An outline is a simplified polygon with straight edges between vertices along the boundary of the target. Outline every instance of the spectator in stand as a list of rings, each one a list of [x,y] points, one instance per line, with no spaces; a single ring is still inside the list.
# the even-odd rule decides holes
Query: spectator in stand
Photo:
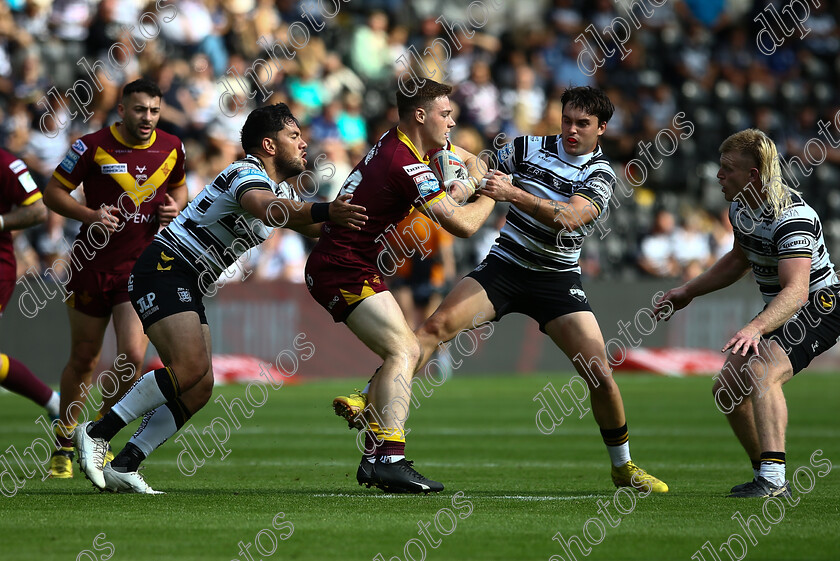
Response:
[[[640,246],[640,252],[638,264],[643,272],[653,277],[675,278],[680,276],[680,267],[676,258],[674,236],[676,222],[673,214],[669,210],[661,209],[656,213],[652,231],[642,239]]]

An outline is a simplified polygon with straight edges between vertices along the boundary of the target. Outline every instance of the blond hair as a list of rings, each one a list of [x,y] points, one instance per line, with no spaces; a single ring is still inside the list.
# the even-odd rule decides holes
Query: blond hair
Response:
[[[782,177],[779,156],[774,142],[763,132],[757,129],[746,129],[730,136],[723,141],[719,148],[719,153],[732,152],[739,153],[751,159],[756,165],[762,185],[762,190],[770,204],[775,217],[778,218],[792,203],[792,194],[801,194],[785,183]]]

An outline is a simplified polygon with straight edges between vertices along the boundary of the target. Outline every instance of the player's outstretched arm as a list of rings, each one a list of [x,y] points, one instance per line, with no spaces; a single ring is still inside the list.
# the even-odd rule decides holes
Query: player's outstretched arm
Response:
[[[735,241],[732,250],[722,257],[705,272],[681,286],[670,290],[662,297],[654,310],[655,318],[668,320],[674,312],[687,306],[695,298],[713,292],[731,285],[745,275],[750,269],[750,265],[746,256]],[[666,308],[671,308],[665,313]]]
[[[115,206],[104,206],[99,209],[92,209],[78,202],[58,180],[51,177],[44,189],[43,196],[45,205],[51,210],[65,217],[77,220],[87,225],[99,222],[110,232],[119,231],[122,227],[117,215],[119,211]]]
[[[458,237],[465,238],[472,236],[488,218],[495,205],[495,201],[489,197],[480,195],[470,203],[459,203],[448,194],[444,192],[444,196],[427,208],[418,207],[418,210],[437,223],[450,233]],[[496,171],[495,174],[504,175]]]
[[[352,195],[342,195],[330,203],[311,203],[279,198],[269,191],[264,189],[251,189],[242,195],[240,203],[243,208],[254,216],[270,226],[277,227],[300,228],[305,226],[330,220],[336,224],[356,230],[360,230],[367,220],[364,207],[350,204]]]
[[[42,199],[40,198],[30,204],[18,207],[2,215],[3,221],[3,231],[7,231],[23,229],[42,223],[46,220],[47,210]]]
[[[582,226],[596,220],[602,210],[588,199],[578,195],[572,195],[568,203],[538,197],[514,185],[506,175],[496,175],[488,180],[481,192],[499,202],[509,202],[523,212],[531,216],[541,223],[556,230],[574,231]]]

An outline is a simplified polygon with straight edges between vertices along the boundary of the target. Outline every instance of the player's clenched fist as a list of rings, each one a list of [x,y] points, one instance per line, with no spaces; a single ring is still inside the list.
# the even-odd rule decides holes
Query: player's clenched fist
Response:
[[[349,202],[352,198],[352,194],[346,194],[340,196],[331,203],[329,209],[329,217],[331,222],[356,230],[360,230],[365,223],[368,217],[364,214],[366,208],[362,206],[349,204]]]
[[[514,196],[520,189],[513,185],[509,176],[497,170],[486,175],[482,180],[483,187],[481,189],[482,193],[499,202],[511,201]]]
[[[164,203],[160,204],[157,209],[157,215],[160,226],[163,227],[167,226],[178,215],[179,211],[176,201],[168,194],[166,194]]]

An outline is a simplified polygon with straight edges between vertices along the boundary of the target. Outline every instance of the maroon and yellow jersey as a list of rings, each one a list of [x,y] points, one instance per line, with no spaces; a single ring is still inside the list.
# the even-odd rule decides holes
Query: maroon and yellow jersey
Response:
[[[168,188],[182,186],[185,182],[183,143],[175,136],[157,129],[146,144],[132,145],[122,138],[115,125],[84,136],[74,142],[53,175],[69,192],[83,183],[86,206],[98,210],[103,204],[116,206],[119,210],[120,229],[106,238],[102,225],[83,225],[73,246],[79,262],[94,270],[117,272],[130,271],[134,263],[158,231],[157,209],[163,203]]]
[[[320,240],[312,251],[328,253],[334,258],[348,265],[367,267],[376,267],[377,257],[385,247],[383,234],[406,217],[413,207],[427,209],[446,197],[445,190],[428,166],[428,157],[424,157],[402,131],[395,127],[386,132],[347,178],[341,190],[341,194],[352,194],[352,204],[364,206],[368,217],[366,224],[358,231],[327,222],[323,225]]]
[[[42,195],[23,161],[4,149],[0,148],[0,214],[6,214],[15,207],[30,205],[40,199]],[[3,230],[0,234],[0,280],[9,280],[14,281],[16,277],[16,262],[13,249],[11,232]]]

